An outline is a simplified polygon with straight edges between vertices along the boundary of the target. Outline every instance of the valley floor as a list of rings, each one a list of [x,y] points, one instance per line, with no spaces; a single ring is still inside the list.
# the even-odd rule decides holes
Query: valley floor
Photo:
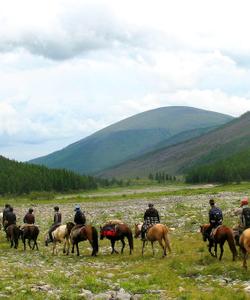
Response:
[[[69,196],[61,195],[52,200],[12,199],[2,199],[0,203],[9,202],[13,204],[20,224],[23,216],[30,206],[34,207],[37,223],[41,231],[39,238],[39,251],[28,250],[24,253],[21,241],[18,249],[10,249],[3,232],[0,233],[0,299],[154,299],[250,299],[250,271],[243,270],[240,257],[236,262],[232,262],[232,256],[226,244],[222,263],[210,256],[199,232],[199,225],[207,222],[208,204],[210,197],[214,196],[218,204],[222,208],[225,217],[224,224],[231,226],[237,223],[237,218],[232,215],[233,209],[239,206],[240,199],[250,192],[250,184],[220,187],[208,186],[193,187],[189,186],[148,187],[137,189],[123,189],[103,191],[95,193]],[[127,245],[124,254],[110,255],[110,243],[106,240],[100,241],[100,251],[98,257],[92,258],[90,245],[86,242],[80,243],[80,257],[71,255],[63,256],[61,244],[58,255],[53,256],[51,246],[44,247],[44,234],[52,222],[54,204],[59,205],[63,215],[64,223],[73,219],[74,203],[80,203],[86,215],[88,223],[92,223],[97,229],[109,219],[120,219],[132,226],[143,219],[143,214],[150,199],[160,213],[162,222],[168,225],[171,229],[170,235],[172,251],[166,258],[162,259],[160,247],[156,245],[157,253],[153,258],[150,244],[143,258],[141,254],[141,240],[135,240],[134,251],[133,255],[129,255]],[[121,249],[118,241],[116,249]]]

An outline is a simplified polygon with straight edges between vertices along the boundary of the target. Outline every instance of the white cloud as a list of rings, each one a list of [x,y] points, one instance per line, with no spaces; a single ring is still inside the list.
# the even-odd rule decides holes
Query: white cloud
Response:
[[[0,1],[0,152],[12,158],[27,159],[46,154],[92,133],[112,123],[136,113],[161,106],[176,105],[187,105],[212,110],[237,116],[250,109],[250,66],[249,62],[250,42],[248,38],[248,29],[250,25],[248,1],[180,1],[157,0],[153,1],[132,0],[122,1],[112,0],[108,1],[52,0],[35,1],[31,0],[20,1],[14,0]]]

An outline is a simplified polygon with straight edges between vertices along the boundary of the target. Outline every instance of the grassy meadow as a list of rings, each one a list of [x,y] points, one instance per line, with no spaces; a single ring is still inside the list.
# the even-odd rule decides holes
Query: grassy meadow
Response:
[[[224,248],[225,252],[221,262],[210,256],[199,232],[199,225],[207,222],[208,206],[209,197],[215,197],[217,203],[224,211],[224,224],[231,226],[237,223],[237,218],[232,213],[233,209],[239,206],[240,199],[250,193],[250,183],[243,183],[238,185],[215,186],[211,185],[201,186],[191,186],[180,184],[161,186],[154,186],[142,185],[134,187],[104,189],[94,192],[88,192],[68,195],[32,194],[26,197],[8,198],[0,198],[0,203],[3,207],[6,202],[13,204],[20,225],[25,213],[30,206],[34,208],[36,219],[40,229],[39,244],[39,251],[23,250],[23,246],[20,240],[18,249],[10,249],[3,232],[0,233],[0,299],[154,299],[250,299],[250,260],[248,271],[243,270],[240,257],[236,262],[232,262],[232,256],[226,243]],[[165,259],[161,258],[162,250],[155,244],[156,256],[152,256],[151,245],[147,245],[144,257],[141,256],[141,240],[134,240],[134,253],[130,257],[127,244],[124,254],[110,255],[110,244],[106,239],[99,242],[100,249],[99,256],[92,258],[90,245],[86,242],[80,242],[80,258],[73,255],[65,256],[60,245],[58,255],[52,255],[52,246],[44,247],[44,234],[52,222],[54,205],[59,205],[63,215],[63,222],[72,221],[74,210],[74,204],[79,203],[85,212],[88,223],[92,223],[97,229],[109,219],[119,218],[133,227],[135,223],[141,221],[149,200],[154,202],[161,216],[161,221],[171,228],[170,236],[172,251]],[[120,249],[119,241],[115,248]]]

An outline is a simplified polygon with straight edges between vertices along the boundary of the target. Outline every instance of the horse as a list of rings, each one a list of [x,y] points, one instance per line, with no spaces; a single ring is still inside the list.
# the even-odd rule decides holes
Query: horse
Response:
[[[243,255],[243,268],[247,269],[247,259],[248,255],[250,252],[250,228],[244,230],[240,237],[239,243],[241,251]]]
[[[34,250],[36,246],[37,251],[38,249],[39,251],[37,243],[37,238],[39,234],[39,230],[38,226],[31,224],[25,224],[20,230],[20,235],[24,246],[24,250],[26,250],[26,239],[28,239],[28,244],[30,248],[30,249]],[[34,242],[33,247],[31,245],[31,240],[35,241]]]
[[[92,247],[92,256],[96,256],[98,252],[99,248],[98,241],[98,233],[95,227],[94,227],[90,225],[85,225],[81,226],[77,225],[73,227],[70,234],[70,240],[72,244],[72,249],[71,253],[74,253],[74,248],[76,245],[77,252],[77,256],[80,256],[78,243],[82,241],[88,240]]]
[[[7,227],[6,232],[7,240],[10,241],[10,246],[12,249],[13,245],[16,250],[18,247],[18,242],[20,235],[20,226],[15,225],[17,224],[12,224]]]
[[[167,226],[163,224],[158,223],[153,225],[147,229],[146,237],[143,241],[142,248],[142,255],[144,254],[144,250],[146,242],[150,240],[152,248],[153,253],[153,257],[155,255],[154,244],[155,241],[158,241],[163,250],[163,256],[164,258],[167,254],[166,249],[167,251],[167,247],[170,253],[172,251],[171,250],[169,238],[168,233],[169,235],[169,230]],[[141,223],[139,224],[135,224],[135,238],[138,238],[141,234],[141,232],[143,224]]]
[[[218,226],[212,239],[209,235],[208,237],[207,231],[210,226],[210,224],[205,224],[200,226],[200,233],[201,231],[203,237],[203,241],[204,241],[208,240],[209,242],[208,246],[209,250],[209,252],[212,256],[217,258],[217,247],[218,243],[220,246],[220,253],[219,260],[221,260],[223,255],[224,250],[223,248],[225,241],[227,241],[231,252],[233,257],[234,262],[237,256],[237,252],[232,229],[226,226],[222,225]],[[211,252],[213,246],[214,248],[214,253]]]
[[[58,243],[64,242],[63,253],[69,254],[70,242],[70,234],[71,230],[75,225],[74,223],[70,222],[66,223],[68,224],[58,226],[52,233],[53,244],[53,248],[52,253],[54,256],[55,252],[58,253],[57,248],[57,243],[60,242]],[[45,245],[48,246],[48,235],[47,233],[46,238]]]
[[[127,224],[125,224],[121,222],[116,222],[112,221],[114,222],[110,222],[106,223],[103,227],[100,227],[100,238],[102,241],[105,237],[110,240],[111,244],[112,250],[111,254],[119,252],[115,250],[115,242],[119,240],[120,240],[122,244],[121,253],[122,255],[124,250],[125,244],[125,240],[124,242],[125,237],[127,238],[129,245],[130,251],[130,255],[132,254],[133,248],[133,236],[132,231]]]

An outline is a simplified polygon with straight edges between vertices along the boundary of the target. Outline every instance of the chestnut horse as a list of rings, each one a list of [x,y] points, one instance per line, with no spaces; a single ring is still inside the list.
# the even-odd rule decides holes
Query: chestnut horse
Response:
[[[129,245],[130,251],[130,255],[132,254],[133,248],[133,236],[132,231],[127,224],[117,222],[115,225],[115,223],[111,221],[103,226],[104,227],[100,227],[100,238],[101,240],[105,238],[105,237],[111,241],[111,244],[112,250],[111,254],[119,252],[115,250],[115,242],[119,240],[120,240],[122,244],[121,253],[122,255],[125,246],[125,242],[124,239],[127,238]],[[109,232],[111,233],[109,235],[108,231]]]
[[[87,225],[81,226],[77,225],[73,227],[70,234],[70,238],[72,245],[72,249],[71,253],[74,253],[74,248],[76,245],[77,252],[77,256],[79,256],[79,248],[78,243],[82,241],[88,240],[92,247],[92,256],[96,256],[98,252],[99,248],[98,241],[98,233],[95,227],[91,226],[92,225]]]
[[[240,241],[239,241],[241,252],[242,250],[243,258],[243,266],[246,270],[247,268],[247,259],[248,255],[250,252],[250,228],[249,228],[245,230],[244,230],[240,237]]]
[[[216,257],[217,257],[217,246],[219,243],[220,247],[220,253],[219,260],[221,260],[223,255],[224,250],[223,248],[225,241],[227,241],[230,249],[233,256],[233,261],[235,261],[237,254],[237,252],[235,244],[234,237],[232,229],[226,226],[222,225],[221,225],[214,230],[216,230],[213,238],[207,233],[210,226],[210,224],[205,224],[201,226],[200,227],[200,232],[202,233],[203,239],[204,241],[208,240],[209,242],[208,246],[210,255]],[[214,248],[214,253],[211,252],[213,246]]]
[[[169,230],[167,226],[163,224],[155,224],[153,225],[147,229],[146,238],[143,242],[142,249],[142,256],[144,253],[144,248],[147,241],[150,241],[152,247],[153,255],[155,254],[154,247],[154,241],[158,241],[163,250],[163,258],[167,255],[166,251],[167,247],[170,253],[171,251],[171,250],[169,238],[168,233],[169,235]],[[135,238],[137,238],[141,235],[142,223],[138,224],[135,224]]]
[[[25,226],[24,224],[20,231],[20,235],[24,245],[24,250],[26,250],[26,239],[28,239],[28,244],[30,248],[30,249],[34,250],[35,246],[38,251],[37,238],[39,234],[39,230],[38,226],[31,224],[26,224]],[[34,242],[33,248],[30,243],[32,239]]]
[[[10,246],[12,249],[13,245],[16,250],[18,247],[18,242],[20,235],[20,226],[14,225],[16,224],[12,224],[10,225],[6,228],[6,232],[7,240],[10,241]]]

